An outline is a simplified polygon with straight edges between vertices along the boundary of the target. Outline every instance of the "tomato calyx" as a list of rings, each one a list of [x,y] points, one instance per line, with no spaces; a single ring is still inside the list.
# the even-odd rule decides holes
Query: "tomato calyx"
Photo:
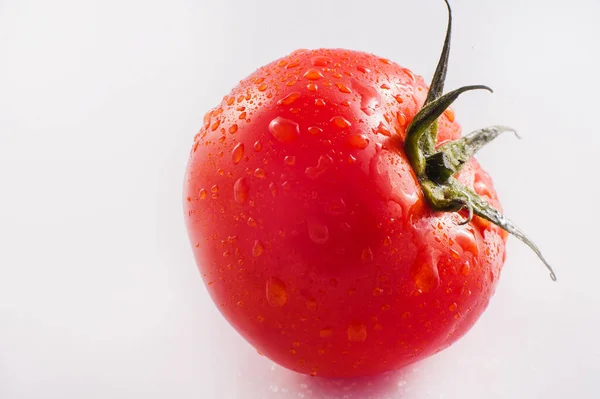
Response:
[[[475,214],[500,227],[526,244],[532,249],[549,270],[551,279],[556,281],[555,273],[535,243],[530,239],[513,223],[473,190],[458,182],[454,176],[477,151],[504,132],[517,132],[513,129],[505,126],[493,126],[477,130],[456,140],[448,142],[436,148],[438,124],[437,120],[448,107],[463,93],[474,90],[486,90],[493,92],[489,87],[482,85],[465,86],[443,95],[443,91],[450,49],[452,22],[452,13],[448,0],[444,0],[448,9],[448,25],[442,52],[425,103],[407,128],[404,146],[407,155],[420,184],[427,203],[434,211],[447,212],[467,211],[468,215],[463,224],[469,223]]]

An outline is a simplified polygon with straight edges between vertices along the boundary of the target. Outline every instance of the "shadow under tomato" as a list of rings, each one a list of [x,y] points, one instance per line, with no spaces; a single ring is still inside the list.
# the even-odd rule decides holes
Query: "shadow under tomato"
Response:
[[[304,392],[299,392],[301,398],[340,399],[399,399],[405,396],[407,381],[405,377],[409,374],[402,370],[397,370],[374,376],[353,378],[339,378],[311,377],[304,375],[299,375],[296,377]]]

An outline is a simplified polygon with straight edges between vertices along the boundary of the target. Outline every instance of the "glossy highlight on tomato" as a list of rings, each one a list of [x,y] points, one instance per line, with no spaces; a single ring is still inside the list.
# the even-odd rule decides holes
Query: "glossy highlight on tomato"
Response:
[[[185,176],[184,201],[186,222],[196,261],[213,301],[232,326],[261,353],[285,367],[305,374],[342,377],[374,374],[402,367],[443,350],[467,332],[485,310],[495,289],[504,259],[507,232],[477,213],[464,224],[465,212],[435,212],[425,197],[418,177],[404,147],[409,128],[424,104],[430,90],[422,78],[394,62],[368,53],[339,49],[298,50],[257,70],[245,79],[204,116],[204,124],[196,136]],[[471,157],[453,177],[495,209],[501,210],[491,179]],[[437,145],[459,139],[462,133],[453,111],[447,106],[437,121]]]

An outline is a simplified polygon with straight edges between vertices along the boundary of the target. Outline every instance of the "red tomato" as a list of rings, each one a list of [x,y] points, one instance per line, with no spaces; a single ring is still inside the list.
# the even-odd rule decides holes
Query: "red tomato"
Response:
[[[468,331],[486,307],[494,290],[504,257],[506,233],[498,227],[477,217],[466,226],[457,226],[463,217],[455,213],[433,213],[425,203],[418,183],[402,147],[407,125],[422,105],[429,90],[422,78],[386,59],[357,51],[328,50],[299,50],[260,69],[247,78],[204,117],[204,125],[196,137],[188,167],[185,186],[186,219],[195,257],[213,300],[230,323],[263,354],[285,367],[304,373],[332,376],[368,375],[400,367],[442,350]],[[474,160],[459,174],[458,179],[499,207],[491,180]],[[439,121],[438,142],[458,138],[461,130],[450,110]]]
[[[340,49],[299,50],[256,71],[241,83],[204,117],[204,124],[195,139],[185,178],[185,216],[197,263],[212,299],[229,322],[260,352],[287,368],[312,375],[347,376],[369,375],[404,366],[445,349],[468,331],[483,312],[495,290],[504,259],[507,232],[477,215],[463,226],[464,213],[432,211],[404,147],[407,128],[426,101],[428,89],[422,78],[393,62],[370,54]],[[473,158],[453,177],[496,209],[501,208],[490,178]],[[460,127],[449,107],[438,120],[437,144],[460,138]]]

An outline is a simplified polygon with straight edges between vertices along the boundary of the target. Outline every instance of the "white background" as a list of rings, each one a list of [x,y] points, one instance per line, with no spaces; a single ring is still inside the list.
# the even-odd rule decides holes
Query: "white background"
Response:
[[[269,1],[20,1],[0,0],[0,399],[174,398],[178,399],[373,398],[479,398],[598,398],[600,366],[600,264],[598,257],[600,131],[597,126],[600,1],[594,0],[454,0],[455,28],[447,89],[482,83],[494,87],[496,94],[468,93],[457,102],[456,113],[465,130],[500,123],[516,127],[524,138],[520,141],[506,135],[480,153],[479,160],[493,176],[507,214],[536,240],[556,269],[559,281],[553,284],[534,254],[512,237],[502,279],[491,305],[472,331],[450,349],[405,370],[374,378],[345,381],[303,377],[272,365],[237,336],[211,304],[194,263],[183,224],[181,197],[184,170],[192,140],[206,112],[241,79],[258,67],[297,48],[344,47],[372,52],[398,62],[430,80],[444,37],[446,13],[441,0]]]

